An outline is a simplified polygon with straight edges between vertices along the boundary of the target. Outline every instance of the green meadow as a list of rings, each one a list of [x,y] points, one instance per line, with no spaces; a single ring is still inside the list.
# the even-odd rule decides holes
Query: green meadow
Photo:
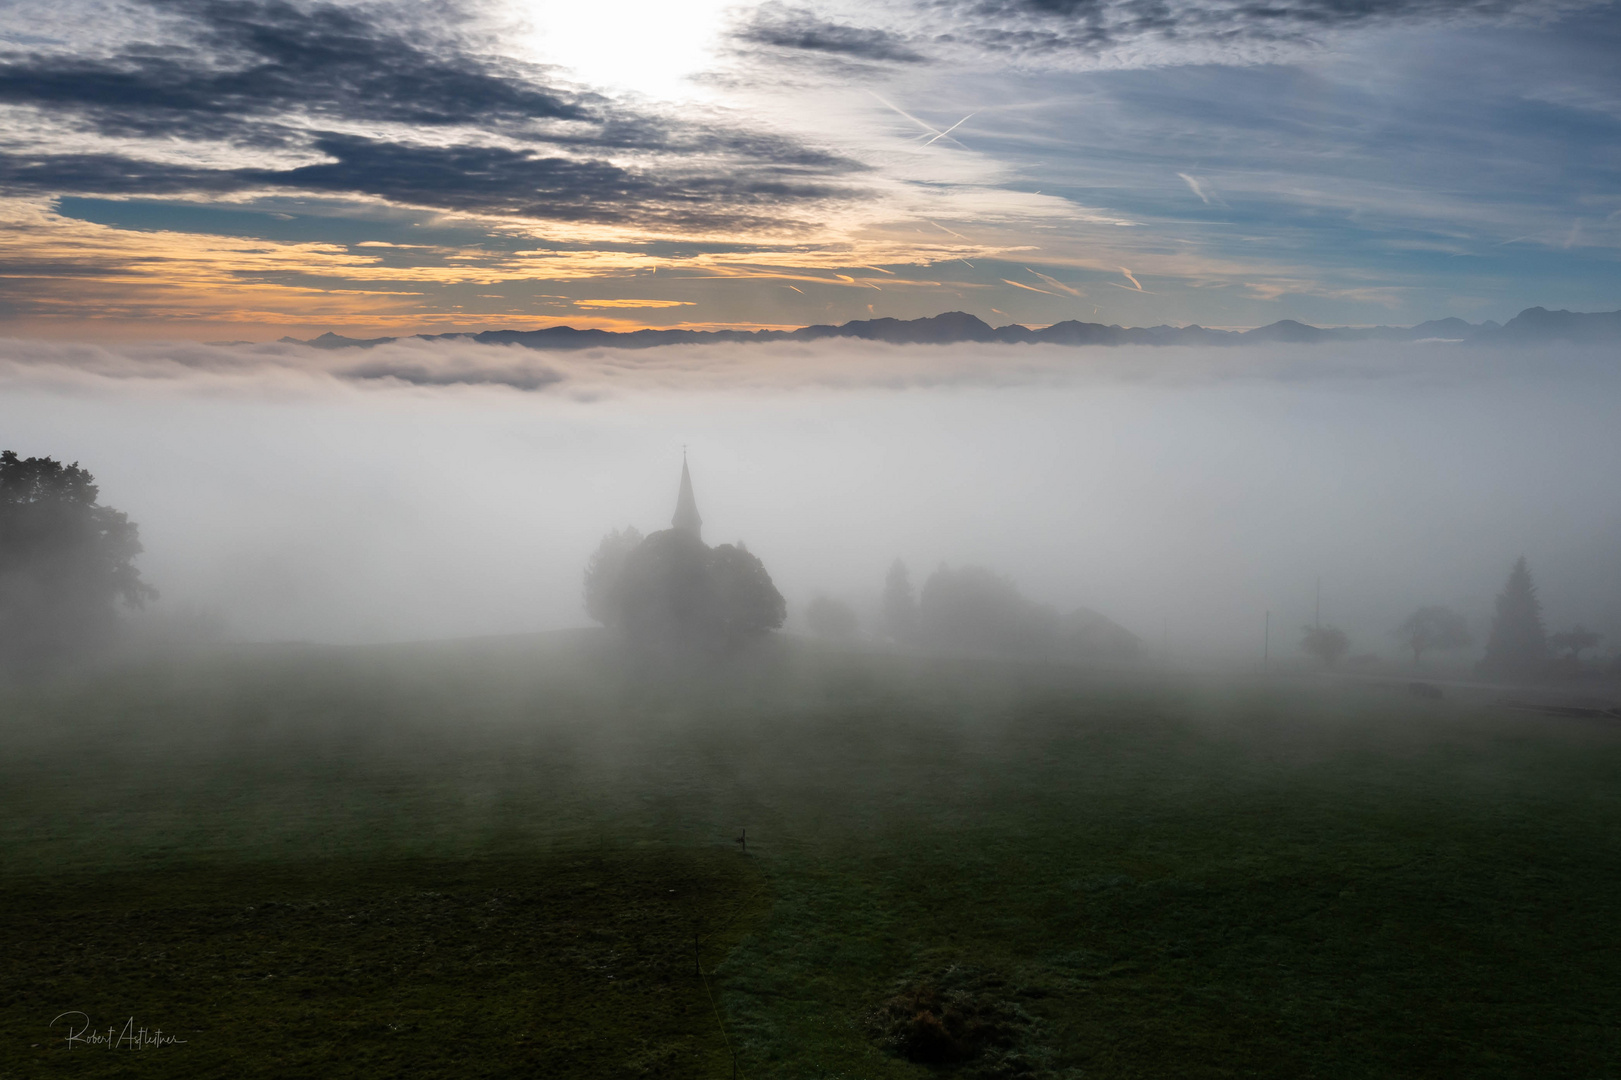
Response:
[[[781,638],[730,662],[701,666],[628,662],[593,633],[408,646],[238,648],[0,692],[0,1077],[1051,1077],[1621,1077],[1621,722],[1507,712],[1484,695],[1413,700],[1401,685],[1065,668],[857,653]]]

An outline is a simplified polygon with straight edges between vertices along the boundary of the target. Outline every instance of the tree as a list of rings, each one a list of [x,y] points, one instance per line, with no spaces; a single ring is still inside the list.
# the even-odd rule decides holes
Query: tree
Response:
[[[607,535],[586,568],[585,583],[587,611],[600,622],[642,645],[730,649],[753,637],[781,626],[787,607],[760,560],[740,544],[710,548],[688,530],[669,529],[641,537],[632,528]]]
[[[1547,641],[1539,603],[1526,560],[1522,555],[1514,564],[1503,590],[1497,598],[1494,618],[1482,667],[1489,672],[1510,676],[1523,676],[1541,673],[1546,665]]]
[[[945,649],[1026,657],[1051,657],[1061,652],[1060,619],[1055,610],[1025,598],[1011,581],[985,567],[969,566],[954,570],[943,566],[926,580],[918,605],[918,622],[921,638],[932,646]]]
[[[1587,629],[1583,626],[1578,625],[1569,630],[1549,635],[1548,642],[1553,648],[1567,652],[1570,662],[1579,662],[1580,653],[1586,649],[1596,647],[1604,635]]]
[[[100,504],[94,477],[76,463],[68,466],[49,458],[21,458],[12,450],[0,453],[0,656],[12,667],[32,666],[81,654],[103,644],[116,626],[118,604],[137,608],[157,593],[141,580],[133,561],[142,550],[136,525],[123,513]]]
[[[610,626],[615,620],[620,602],[619,591],[627,558],[643,540],[642,534],[632,526],[621,530],[614,530],[605,536],[588,562],[584,574],[584,604],[587,612],[593,619]]]
[[[1124,661],[1140,659],[1143,654],[1144,644],[1138,636],[1102,614],[1084,607],[1075,610],[1064,618],[1062,629],[1065,651],[1079,658]]]
[[[711,600],[707,612],[710,640],[732,648],[751,638],[780,627],[786,618],[786,603],[759,558],[750,553],[742,543],[720,545],[710,550],[707,571],[707,579]]]
[[[855,612],[847,603],[825,595],[817,595],[805,609],[805,621],[812,631],[821,636],[838,639],[848,639],[854,637],[859,629],[859,620]]]
[[[1349,639],[1343,630],[1333,626],[1303,626],[1302,631],[1301,649],[1308,654],[1320,660],[1328,667],[1332,667],[1349,650]]]
[[[893,563],[886,576],[882,600],[882,612],[884,627],[890,637],[897,641],[904,642],[912,639],[916,636],[918,617],[917,602],[906,566],[898,557]]]
[[[1450,608],[1443,606],[1426,606],[1418,609],[1393,631],[1405,649],[1411,650],[1415,666],[1420,663],[1423,653],[1434,650],[1445,651],[1464,647],[1471,643],[1471,636],[1462,616]]]

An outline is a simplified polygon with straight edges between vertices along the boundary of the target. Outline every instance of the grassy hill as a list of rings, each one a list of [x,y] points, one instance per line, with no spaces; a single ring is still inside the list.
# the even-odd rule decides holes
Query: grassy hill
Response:
[[[1621,731],[1603,722],[1527,716],[1466,700],[1414,701],[1389,688],[1101,672],[854,654],[779,639],[746,658],[701,670],[625,663],[592,634],[571,634],[404,647],[236,649],[0,695],[0,1076],[731,1076],[838,1077],[1612,1076],[1620,1059]],[[65,1042],[69,1010],[117,1041],[127,1020],[185,1042],[144,1047]]]

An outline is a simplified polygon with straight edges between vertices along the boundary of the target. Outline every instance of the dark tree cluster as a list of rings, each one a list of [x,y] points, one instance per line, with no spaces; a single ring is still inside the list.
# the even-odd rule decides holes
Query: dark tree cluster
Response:
[[[1310,625],[1302,627],[1301,650],[1323,663],[1325,667],[1332,667],[1348,652],[1350,645],[1348,635],[1340,628],[1330,625]]]
[[[1060,635],[1060,618],[1057,610],[1026,598],[1010,580],[984,567],[967,566],[959,568],[940,567],[925,583],[918,601],[919,627],[925,643],[945,651],[994,652],[1025,656],[1040,656],[1054,652]]]
[[[1598,646],[1604,636],[1581,625],[1549,635],[1544,624],[1541,605],[1526,558],[1522,556],[1514,563],[1502,591],[1498,594],[1484,656],[1476,668],[1482,675],[1505,680],[1523,680],[1582,672],[1581,653]],[[1426,652],[1455,650],[1473,643],[1463,616],[1443,606],[1420,607],[1395,630],[1396,636],[1411,653],[1416,667]]]
[[[887,574],[883,598],[884,625],[894,641],[935,651],[1043,659],[1083,658],[1125,660],[1137,658],[1142,652],[1141,640],[1108,618],[1082,607],[1065,616],[1053,607],[1026,598],[1010,579],[980,566],[941,567],[928,577],[920,593],[914,594],[905,565],[897,560]]]
[[[1502,678],[1523,679],[1549,675],[1570,675],[1581,673],[1581,653],[1600,644],[1604,636],[1580,625],[1552,634],[1547,633],[1535,587],[1526,560],[1522,555],[1515,563],[1503,590],[1497,598],[1491,633],[1481,668],[1484,673]]]
[[[0,453],[0,658],[11,671],[25,671],[86,654],[105,644],[117,625],[118,605],[139,606],[157,594],[141,579],[133,561],[141,551],[137,527],[123,512],[99,504],[99,492],[92,475],[81,467],[39,457],[21,458],[12,450]]]
[[[607,535],[586,567],[584,587],[586,609],[593,618],[635,643],[662,648],[696,648],[709,651],[727,651],[782,625],[787,607],[760,559],[740,544],[706,545],[690,531],[673,528],[644,536],[630,528]]]

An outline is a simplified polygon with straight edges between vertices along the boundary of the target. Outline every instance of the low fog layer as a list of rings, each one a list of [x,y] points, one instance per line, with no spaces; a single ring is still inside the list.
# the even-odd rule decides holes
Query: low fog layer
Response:
[[[0,342],[0,448],[83,463],[99,480],[102,500],[140,524],[143,576],[163,594],[148,617],[256,640],[384,641],[501,633],[584,625],[580,573],[599,540],[613,527],[667,528],[685,445],[708,542],[745,541],[788,599],[790,629],[818,593],[845,599],[869,621],[891,561],[903,558],[918,585],[939,565],[983,565],[1010,576],[1029,597],[1061,609],[1095,608],[1176,657],[1259,657],[1264,612],[1272,611],[1274,655],[1292,654],[1322,578],[1322,616],[1350,632],[1353,652],[1399,653],[1390,629],[1420,604],[1456,606],[1482,639],[1492,600],[1517,555],[1528,556],[1551,630],[1581,622],[1621,644],[1621,429],[1613,422],[1621,371],[1605,351],[1496,352],[1431,345],[1233,350],[952,346],[896,347],[839,341],[816,345],[705,346],[558,354],[441,341],[326,353],[293,346],[147,346],[119,348]]]

